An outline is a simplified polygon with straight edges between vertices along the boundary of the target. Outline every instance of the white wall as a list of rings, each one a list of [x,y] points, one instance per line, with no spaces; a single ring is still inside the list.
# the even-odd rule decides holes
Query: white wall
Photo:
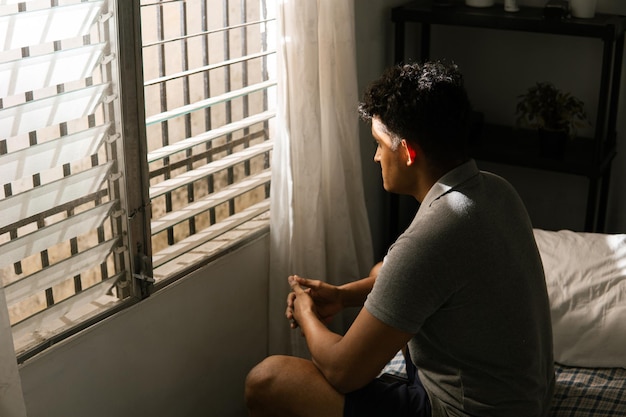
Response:
[[[244,417],[243,390],[244,378],[250,368],[267,355],[268,236],[264,236],[166,288],[147,299],[59,345],[51,348],[22,366],[20,372],[29,417],[170,417],[175,416]]]

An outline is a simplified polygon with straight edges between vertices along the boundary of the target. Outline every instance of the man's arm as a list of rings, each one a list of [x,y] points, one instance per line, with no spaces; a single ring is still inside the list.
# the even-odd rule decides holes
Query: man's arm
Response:
[[[379,270],[382,266],[382,262],[378,262],[370,271],[369,276],[363,279],[345,284],[339,287],[342,295],[342,299],[344,307],[356,307],[363,306],[365,300],[372,289],[378,275]]]
[[[384,366],[410,339],[413,335],[396,329],[380,321],[363,308],[344,337],[329,330],[319,318],[315,308],[315,304],[307,292],[299,286],[298,281],[290,276],[289,281],[295,294],[293,305],[293,316],[298,323],[305,337],[314,363],[334,388],[341,393],[346,393],[362,387],[375,378]]]

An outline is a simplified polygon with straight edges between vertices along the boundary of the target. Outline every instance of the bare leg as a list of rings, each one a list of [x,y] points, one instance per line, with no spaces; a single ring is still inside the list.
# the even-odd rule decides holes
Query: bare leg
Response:
[[[295,357],[285,356],[271,356],[252,369],[246,378],[245,393],[246,403],[251,417],[317,417],[321,416],[330,417],[343,417],[344,396],[332,388],[325,378],[311,361]]]

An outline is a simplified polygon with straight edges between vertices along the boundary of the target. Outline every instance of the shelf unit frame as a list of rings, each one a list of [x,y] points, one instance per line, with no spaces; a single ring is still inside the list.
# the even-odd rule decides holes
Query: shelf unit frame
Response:
[[[544,9],[539,7],[522,7],[519,12],[512,13],[504,11],[501,5],[487,8],[475,8],[459,4],[444,6],[433,5],[433,0],[418,0],[392,9],[391,18],[395,26],[395,62],[400,63],[405,60],[406,36],[406,25],[410,23],[421,24],[420,41],[420,59],[422,63],[430,58],[431,25],[467,27],[573,36],[599,39],[602,43],[602,61],[600,71],[600,86],[598,94],[598,107],[593,138],[577,137],[570,141],[563,159],[548,158],[540,155],[536,132],[503,125],[485,124],[481,126],[479,136],[469,144],[474,159],[584,176],[589,179],[584,231],[595,232],[604,231],[612,161],[616,155],[617,134],[616,129],[626,24],[626,16],[597,13],[592,19],[578,19],[574,18],[552,19],[544,17]],[[503,142],[502,137],[511,138]]]

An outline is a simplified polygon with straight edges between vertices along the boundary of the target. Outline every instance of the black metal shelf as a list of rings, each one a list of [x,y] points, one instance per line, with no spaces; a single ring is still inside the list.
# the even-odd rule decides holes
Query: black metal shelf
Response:
[[[615,142],[605,148],[597,161],[590,159],[590,155],[594,155],[595,149],[593,138],[577,137],[568,140],[562,157],[547,156],[543,154],[537,132],[531,130],[499,125],[486,124],[483,128],[482,135],[470,144],[470,153],[473,158],[486,161],[539,169],[584,176],[591,178],[600,178],[616,154]]]
[[[391,18],[395,25],[395,62],[404,62],[406,24],[412,23],[421,24],[420,42],[421,60],[426,61],[430,57],[431,25],[443,25],[594,38],[602,41],[602,57],[597,117],[594,123],[595,131],[592,138],[575,138],[568,141],[564,156],[560,158],[543,157],[539,149],[539,138],[535,132],[496,124],[485,124],[471,146],[471,153],[475,159],[583,176],[589,179],[585,225],[586,231],[603,231],[609,187],[611,164],[616,154],[616,126],[626,26],[626,17],[618,15],[598,14],[590,19],[563,18],[557,19],[544,17],[544,9],[540,7],[523,7],[516,13],[505,12],[501,4],[486,8],[477,8],[466,6],[459,0],[448,6],[433,6],[433,0],[418,0],[392,9]]]
[[[469,7],[461,3],[449,6],[433,6],[432,1],[418,0],[403,6],[392,9],[392,21],[396,23],[401,22],[413,22],[495,29],[577,36],[605,39],[610,41],[615,40],[624,32],[625,19],[621,16],[605,14],[596,14],[594,18],[588,19],[567,18],[563,19],[545,19],[543,8],[522,6],[516,13],[505,12],[502,5],[484,8]]]

